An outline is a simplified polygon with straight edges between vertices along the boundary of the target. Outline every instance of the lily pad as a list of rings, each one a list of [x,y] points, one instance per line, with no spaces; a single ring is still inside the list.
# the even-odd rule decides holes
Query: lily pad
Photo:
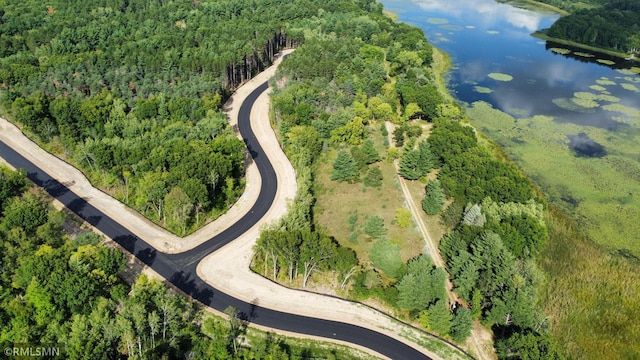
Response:
[[[501,81],[506,82],[513,80],[513,76],[507,74],[499,73],[491,73],[487,75],[488,77],[497,81]]]
[[[619,104],[607,104],[609,105],[605,105],[601,108],[608,111],[617,112],[633,117],[640,118],[640,110],[627,106]]]
[[[616,85],[616,83],[612,81],[605,77],[599,78],[601,79],[596,80],[596,83],[602,85]]]
[[[581,106],[581,105],[573,101],[575,99],[563,98],[558,98],[551,100],[555,105],[566,110],[582,113],[592,113],[596,111],[593,108]]]
[[[636,86],[633,84],[625,83],[621,83],[623,84],[620,84],[624,89],[635,92],[640,92],[640,89]]]
[[[442,29],[452,31],[460,31],[464,29],[462,26],[447,24],[449,25],[443,25],[439,27]]]
[[[589,88],[596,91],[606,91],[606,88],[602,86],[598,85],[591,85]]]
[[[493,92],[493,90],[489,88],[480,86],[474,86],[474,91],[479,92],[477,93],[489,94]]]
[[[571,50],[565,48],[561,48],[553,47],[555,48],[550,48],[551,51],[555,53],[562,54],[567,54],[571,53]]]
[[[607,65],[611,65],[615,64],[615,62],[610,60],[602,59],[597,59],[596,61],[599,63]]]
[[[436,25],[440,25],[447,24],[448,22],[448,20],[443,18],[428,18],[427,21],[428,23]]]
[[[471,25],[464,26],[468,29],[475,29],[475,26]]]
[[[575,52],[574,55],[583,57],[592,58],[590,57],[595,57],[595,55],[587,53],[581,52]]]

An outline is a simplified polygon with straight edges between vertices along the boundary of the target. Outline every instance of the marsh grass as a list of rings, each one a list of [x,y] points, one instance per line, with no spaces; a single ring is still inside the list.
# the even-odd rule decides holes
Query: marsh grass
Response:
[[[640,326],[637,321],[640,316],[640,261],[630,256],[626,257],[614,254],[594,244],[584,236],[575,222],[557,209],[551,209],[546,218],[551,239],[542,255],[541,266],[547,276],[547,287],[541,292],[543,305],[555,337],[572,357],[579,359],[629,359],[636,358],[640,352]]]
[[[540,260],[547,279],[541,294],[541,302],[555,338],[572,357],[578,359],[636,359],[640,353],[640,268],[640,246],[637,236],[640,232],[640,163],[637,156],[637,141],[640,129],[627,127],[620,131],[581,127],[573,124],[557,123],[550,117],[538,116],[527,119],[516,119],[481,102],[476,102],[466,112],[490,138],[501,144],[506,153],[541,187],[551,205],[546,215],[549,233],[549,240]],[[607,155],[600,158],[579,158],[569,149],[567,135],[583,132],[607,149]]]

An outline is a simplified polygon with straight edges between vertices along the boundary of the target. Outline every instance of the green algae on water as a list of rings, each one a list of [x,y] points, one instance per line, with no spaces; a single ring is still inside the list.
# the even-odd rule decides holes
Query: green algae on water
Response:
[[[550,48],[551,51],[555,53],[562,54],[567,54],[571,53],[571,50],[565,48],[561,48],[553,47],[555,48]]]

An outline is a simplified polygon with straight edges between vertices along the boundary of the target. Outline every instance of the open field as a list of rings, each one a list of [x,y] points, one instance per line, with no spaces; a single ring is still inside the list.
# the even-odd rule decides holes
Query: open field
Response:
[[[315,191],[317,202],[314,211],[318,224],[324,227],[334,236],[340,244],[354,249],[360,259],[367,261],[370,247],[375,242],[363,230],[363,226],[367,220],[373,216],[379,216],[384,218],[385,227],[389,230],[387,236],[392,242],[400,245],[402,260],[406,261],[420,254],[425,245],[418,232],[411,226],[403,228],[394,222],[397,209],[404,208],[404,202],[403,195],[396,181],[395,169],[392,164],[384,160],[368,166],[372,167],[379,166],[383,175],[383,182],[381,188],[365,187],[362,182],[353,184],[331,181],[332,162],[335,157],[335,150],[327,153],[320,159]],[[384,157],[386,153],[380,131],[375,129],[369,137],[373,141],[380,154]],[[356,219],[354,227],[350,224],[349,217]]]

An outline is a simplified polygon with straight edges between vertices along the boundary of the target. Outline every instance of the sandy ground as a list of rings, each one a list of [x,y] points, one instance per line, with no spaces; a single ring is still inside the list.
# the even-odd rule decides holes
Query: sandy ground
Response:
[[[441,357],[397,335],[403,333],[415,333],[417,338],[420,332],[364,305],[304,291],[294,290],[280,286],[250,271],[249,267],[253,246],[262,227],[274,222],[286,213],[287,203],[293,199],[297,189],[295,171],[279,146],[276,136],[269,122],[269,97],[264,93],[255,104],[251,114],[252,125],[277,173],[279,186],[275,201],[263,219],[241,237],[204,259],[198,266],[198,274],[209,283],[240,299],[265,307],[297,314],[351,323],[380,332],[404,342],[435,359]],[[223,230],[245,214],[257,198],[261,183],[261,179],[255,165],[251,164],[247,170],[247,182],[245,192],[235,205],[224,215],[185,238],[180,238],[150,222],[138,213],[101,191],[93,187],[82,173],[67,163],[43,150],[23,135],[19,129],[4,119],[0,119],[0,139],[90,203],[162,252],[177,253],[191,249]],[[274,74],[281,57],[275,64],[238,89],[225,106],[232,125],[236,125],[239,107],[245,97],[259,85]],[[280,333],[296,336],[301,334],[291,334],[275,330]],[[322,339],[344,344],[338,340]]]

